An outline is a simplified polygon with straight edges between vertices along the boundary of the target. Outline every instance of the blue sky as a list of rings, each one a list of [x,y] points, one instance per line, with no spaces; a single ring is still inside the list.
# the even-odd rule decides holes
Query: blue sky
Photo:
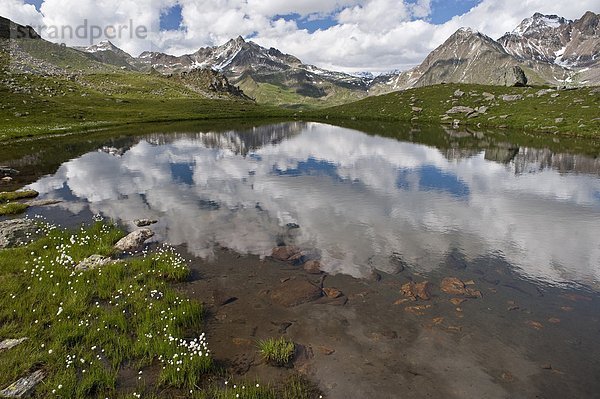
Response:
[[[462,15],[481,2],[481,0],[435,0],[432,5],[431,14],[427,19],[434,24],[442,24],[448,21],[455,16]],[[333,27],[338,23],[333,15],[329,15],[318,18],[310,17],[303,17],[297,14],[277,15],[272,19],[283,18],[286,20],[295,21],[300,29],[305,29],[312,33],[317,30],[324,30]],[[182,21],[181,6],[177,5],[167,10],[161,15],[160,26],[162,30],[175,30],[179,28]],[[39,5],[43,0],[28,0],[33,4]]]
[[[141,39],[128,37],[111,38],[114,44],[135,56],[148,50],[178,55],[193,53],[200,47],[220,45],[237,36],[252,40],[265,47],[274,47],[286,53],[295,55],[306,63],[329,69],[350,72],[404,70],[421,63],[425,57],[460,27],[470,27],[496,39],[515,28],[521,21],[537,12],[560,15],[570,19],[580,18],[587,10],[598,11],[598,0],[320,0],[115,0],[0,0],[0,15],[34,26],[79,26],[83,21],[102,27],[126,25],[130,22],[149,28],[151,37]],[[91,43],[75,38],[60,40],[68,45],[88,45]]]

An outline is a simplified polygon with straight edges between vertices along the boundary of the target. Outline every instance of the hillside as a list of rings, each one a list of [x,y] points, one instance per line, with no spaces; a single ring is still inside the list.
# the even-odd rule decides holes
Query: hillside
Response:
[[[36,36],[12,40],[0,39],[0,118],[2,125],[0,140],[13,138],[87,130],[138,122],[235,118],[261,118],[289,114],[285,111],[261,106],[253,102],[223,76],[215,71],[198,69],[182,75],[165,76],[151,71],[147,73],[124,70],[120,66],[103,63],[84,52],[48,42]]]
[[[416,88],[369,98],[360,101],[307,114],[310,118],[329,121],[362,121],[377,120],[410,122],[414,124],[444,124],[450,129],[462,129],[466,127],[481,128],[489,127],[527,132],[538,132],[560,136],[583,137],[597,137],[600,130],[600,88],[583,88],[572,90],[561,90],[526,87],[510,87],[457,84],[448,84]]]

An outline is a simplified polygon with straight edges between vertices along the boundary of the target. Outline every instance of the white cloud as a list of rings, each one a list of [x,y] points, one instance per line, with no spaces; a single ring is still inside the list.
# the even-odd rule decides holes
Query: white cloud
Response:
[[[3,0],[0,3],[0,15],[21,24],[38,25],[42,23],[42,17],[33,5],[25,4],[23,0]]]
[[[546,0],[484,0],[469,11],[439,26],[427,21],[436,5],[429,0],[408,1],[404,0],[310,0],[291,2],[276,0],[152,0],[148,2],[133,0],[45,0],[39,14],[32,5],[25,5],[23,0],[3,0],[0,4],[0,14],[24,23],[76,26],[86,19],[91,23],[101,26],[126,24],[130,20],[156,31],[161,11],[175,4],[181,4],[184,30],[176,32],[161,32],[152,37],[154,49],[148,40],[133,40],[128,37],[114,40],[116,44],[135,55],[144,50],[159,50],[179,55],[195,51],[200,47],[221,44],[233,37],[240,35],[248,37],[262,45],[276,48],[297,56],[305,62],[328,68],[352,71],[368,70],[385,71],[418,64],[460,26],[469,26],[495,38],[512,29],[523,19],[537,12],[560,15],[572,19],[579,18],[586,10],[597,10],[597,0],[560,1],[550,2]],[[311,18],[318,15],[335,21],[337,25],[311,33],[298,27],[295,21],[286,21],[275,16],[294,13]],[[69,44],[86,44],[74,40]]]

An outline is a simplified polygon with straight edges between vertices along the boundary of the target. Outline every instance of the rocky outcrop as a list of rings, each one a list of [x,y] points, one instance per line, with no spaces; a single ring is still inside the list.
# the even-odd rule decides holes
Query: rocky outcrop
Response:
[[[527,85],[528,81],[527,77],[526,77],[525,73],[521,67],[515,64],[512,68],[508,70],[507,75],[505,79],[505,86],[523,87]]]
[[[223,94],[241,98],[246,100],[250,100],[239,87],[232,85],[224,74],[210,68],[196,68],[198,69],[193,69],[188,72],[182,72],[179,77],[187,86],[194,90],[207,91],[219,94]]]

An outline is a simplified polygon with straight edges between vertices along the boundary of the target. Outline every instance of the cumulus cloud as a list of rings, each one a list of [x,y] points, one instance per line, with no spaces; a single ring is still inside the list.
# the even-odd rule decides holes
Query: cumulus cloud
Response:
[[[262,45],[279,49],[297,56],[307,63],[329,68],[348,71],[368,70],[378,72],[406,68],[420,63],[430,51],[441,44],[449,35],[462,26],[469,26],[495,38],[512,29],[523,19],[537,12],[560,15],[572,19],[580,17],[585,11],[597,9],[597,0],[579,0],[575,2],[549,2],[545,0],[508,0],[504,1],[484,0],[463,15],[457,15],[446,23],[437,25],[428,21],[437,4],[428,0],[310,0],[291,2],[276,0],[153,0],[146,2],[131,0],[44,0],[40,13],[22,0],[3,0],[0,6],[0,13],[19,22],[34,24],[78,24],[85,19],[101,26],[123,24],[131,20],[155,32],[148,40],[114,38],[116,44],[135,55],[145,50],[159,50],[179,55],[196,51],[199,47],[222,44],[229,39],[240,35],[248,37]],[[177,4],[181,6],[183,22],[181,31],[158,32],[160,13]],[[295,19],[281,16],[292,15],[302,18],[325,18],[335,22],[333,26],[313,32],[300,28]],[[83,44],[72,39],[69,44]]]

